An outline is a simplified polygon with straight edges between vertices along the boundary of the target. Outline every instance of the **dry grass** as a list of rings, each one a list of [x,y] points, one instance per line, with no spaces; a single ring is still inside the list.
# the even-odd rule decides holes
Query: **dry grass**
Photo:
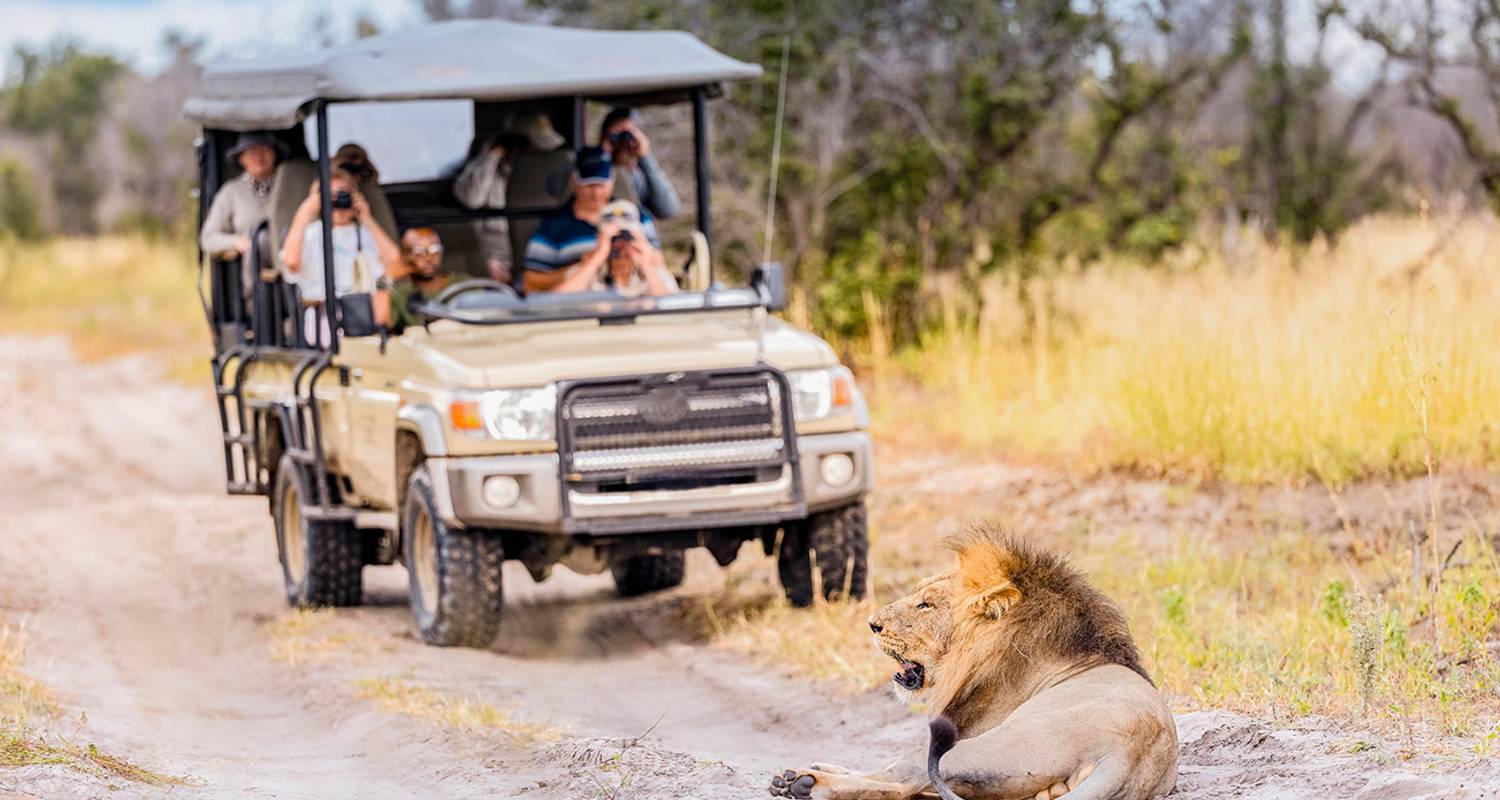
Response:
[[[279,616],[269,624],[270,650],[273,658],[293,666],[319,662],[334,655],[345,653],[353,646],[363,653],[375,652],[380,643],[357,628],[342,622],[332,609],[290,609]]]
[[[117,236],[92,239],[64,239],[36,244],[0,241],[0,304],[6,311],[0,318],[0,333],[48,333],[68,335],[82,358],[92,360],[148,350],[168,358],[172,375],[202,381],[210,351],[209,334],[196,289],[195,250],[190,243],[156,241],[140,237]]]
[[[516,719],[507,712],[485,702],[479,696],[465,697],[413,684],[403,677],[375,676],[359,680],[356,685],[358,696],[375,702],[382,710],[410,717],[439,727],[466,733],[500,733],[509,738],[512,743],[528,747],[538,744],[556,741],[562,735],[557,729]]]
[[[872,380],[878,430],[893,437],[937,435],[951,442],[1086,471],[1122,467],[1164,474],[1211,475],[1252,482],[1316,480],[1337,484],[1359,477],[1422,474],[1428,442],[1446,466],[1490,467],[1500,462],[1500,418],[1494,413],[1500,382],[1500,282],[1494,279],[1493,249],[1500,243],[1500,224],[1488,216],[1429,226],[1409,219],[1369,219],[1346,232],[1335,245],[1299,250],[1269,247],[1236,262],[1214,254],[1188,254],[1162,265],[1111,262],[1083,271],[1061,267],[1023,285],[1001,277],[980,280],[978,287],[951,281],[934,287],[937,327],[916,346],[893,354],[879,333],[861,349]]]
[[[24,674],[20,669],[25,647],[25,629],[8,624],[0,624],[0,767],[17,767],[58,765],[106,779],[121,779],[157,787],[186,785],[183,779],[155,772],[102,752],[92,743],[82,746],[66,740],[47,736],[42,730],[42,723],[56,717],[61,712],[50,692],[39,682]]]

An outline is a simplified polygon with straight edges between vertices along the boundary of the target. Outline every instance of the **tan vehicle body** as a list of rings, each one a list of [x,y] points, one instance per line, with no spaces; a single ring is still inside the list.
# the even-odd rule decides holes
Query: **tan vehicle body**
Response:
[[[541,387],[559,381],[768,366],[785,371],[837,366],[837,356],[821,339],[757,309],[637,317],[628,324],[601,325],[597,319],[529,322],[509,325],[479,326],[441,320],[382,342],[378,337],[346,338],[328,376],[318,382],[315,394],[323,416],[323,446],[329,470],[345,479],[346,504],[360,509],[364,527],[394,527],[400,496],[396,437],[403,431],[416,437],[437,485],[447,523],[557,533],[566,532],[558,498],[561,489],[556,442],[506,442],[453,429],[447,408],[455,392]],[[870,442],[862,409],[796,426],[804,496],[809,512],[849,502],[869,491],[873,476]],[[685,517],[701,511],[750,510],[767,497],[738,491],[739,505],[723,493],[691,491],[637,498],[642,512]],[[250,362],[243,387],[246,400],[292,404],[292,363],[261,359]],[[486,514],[478,485],[487,474],[512,474],[522,479],[523,498],[510,515]],[[816,458],[833,450],[850,453],[856,465],[855,478],[837,489],[821,485]]]

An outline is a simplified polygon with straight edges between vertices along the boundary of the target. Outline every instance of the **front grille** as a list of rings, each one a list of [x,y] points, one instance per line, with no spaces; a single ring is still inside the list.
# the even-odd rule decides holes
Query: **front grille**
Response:
[[[700,478],[708,472],[730,478],[785,464],[788,459],[782,392],[779,377],[766,371],[724,374],[680,374],[614,382],[584,383],[566,389],[559,405],[565,471],[574,482],[659,482],[664,478]]]

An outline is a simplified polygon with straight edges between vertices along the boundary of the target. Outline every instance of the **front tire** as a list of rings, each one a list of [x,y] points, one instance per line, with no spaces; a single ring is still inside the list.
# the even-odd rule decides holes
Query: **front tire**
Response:
[[[685,552],[680,550],[656,555],[647,555],[628,557],[611,563],[610,568],[619,594],[626,597],[642,595],[675,587],[683,582],[685,574]]]
[[[276,481],[272,497],[273,517],[288,604],[296,608],[358,606],[362,601],[362,570],[364,565],[360,537],[351,523],[344,520],[322,520],[308,518],[306,505],[312,496],[311,487],[303,467],[284,454],[278,465]]]
[[[814,556],[824,598],[831,601],[846,598],[860,600],[866,598],[868,578],[868,535],[866,510],[863,501],[839,509],[812,514],[806,520],[787,524],[784,528],[778,555],[778,571],[785,594],[790,604],[796,607],[809,607],[814,600],[813,564]]]
[[[846,596],[850,599],[861,600],[866,597],[868,578],[868,535],[866,505],[861,501],[836,510],[817,513],[808,518],[809,544],[817,560],[824,597],[832,601]]]
[[[437,513],[431,481],[425,466],[414,471],[409,479],[402,521],[405,560],[410,582],[410,604],[423,641],[434,646],[488,647],[499,631],[503,606],[502,574],[503,550],[498,535],[449,527]]]

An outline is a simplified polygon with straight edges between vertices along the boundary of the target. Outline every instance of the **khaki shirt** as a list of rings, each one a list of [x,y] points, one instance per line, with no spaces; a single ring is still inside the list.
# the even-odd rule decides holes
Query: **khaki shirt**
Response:
[[[263,196],[257,196],[248,173],[242,173],[236,178],[221,186],[214,197],[200,233],[200,244],[203,250],[211,256],[229,258],[239,255],[234,242],[238,237],[251,235],[256,227],[267,219],[269,204],[269,191]],[[276,176],[274,172],[269,183],[274,184]]]

